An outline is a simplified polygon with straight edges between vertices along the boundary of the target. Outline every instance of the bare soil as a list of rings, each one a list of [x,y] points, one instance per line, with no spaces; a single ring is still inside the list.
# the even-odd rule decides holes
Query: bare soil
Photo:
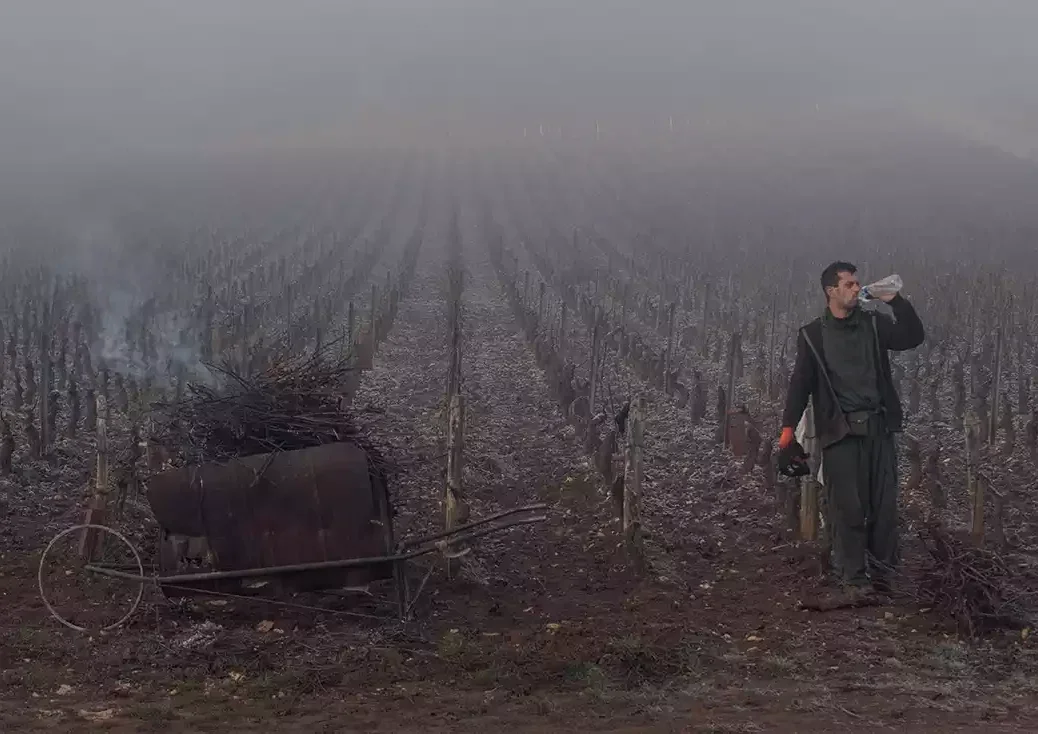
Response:
[[[909,599],[880,606],[810,613],[801,605],[826,591],[815,550],[788,541],[777,513],[755,480],[725,470],[730,458],[711,455],[709,470],[690,475],[689,461],[650,465],[647,475],[659,495],[645,498],[652,570],[640,577],[628,570],[611,504],[553,401],[499,291],[484,250],[466,234],[466,342],[463,368],[469,411],[465,485],[473,517],[537,500],[550,504],[547,522],[479,541],[457,578],[447,579],[440,560],[415,562],[411,575],[415,588],[434,564],[409,622],[351,617],[347,612],[371,612],[383,588],[359,603],[298,598],[297,602],[333,606],[335,611],[308,611],[263,604],[193,602],[174,607],[151,590],[130,626],[96,639],[64,629],[50,618],[35,591],[38,554],[52,533],[82,517],[82,495],[68,488],[87,485],[89,452],[71,447],[55,465],[21,468],[0,493],[0,599],[0,728],[6,731],[379,732],[713,732],[814,731],[1024,732],[1038,730],[1038,651],[1029,635],[1013,630],[970,643]],[[364,379],[357,405],[400,462],[393,484],[399,535],[414,535],[440,525],[438,495],[443,475],[442,388],[446,367],[442,259],[446,222],[432,222],[414,290],[404,303],[392,334]],[[647,442],[675,442],[650,426]]]

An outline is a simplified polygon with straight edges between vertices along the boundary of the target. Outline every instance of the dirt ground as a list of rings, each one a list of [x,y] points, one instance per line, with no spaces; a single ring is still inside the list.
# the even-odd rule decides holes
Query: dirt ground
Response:
[[[627,568],[612,507],[554,402],[508,310],[484,251],[467,235],[465,384],[469,413],[465,485],[474,517],[529,502],[549,503],[548,520],[480,541],[458,577],[450,580],[436,562],[408,621],[350,617],[346,611],[373,613],[384,588],[361,600],[295,599],[334,608],[320,612],[260,604],[195,602],[173,606],[152,589],[129,626],[95,639],[63,628],[50,618],[37,595],[35,573],[40,550],[55,531],[80,519],[83,498],[67,487],[86,485],[90,467],[73,449],[53,466],[22,470],[0,493],[0,609],[0,726],[4,731],[379,732],[834,732],[838,731],[1021,732],[1038,730],[1038,648],[1025,630],[994,634],[979,642],[960,639],[946,623],[907,599],[882,606],[811,613],[800,603],[823,592],[816,552],[788,541],[775,510],[756,485],[722,473],[690,480],[686,464],[650,463],[646,474],[660,496],[646,498],[651,570],[637,577]],[[431,224],[416,283],[356,400],[367,420],[406,460],[393,479],[399,535],[417,534],[439,524],[437,494],[442,482],[442,378],[446,371],[442,258],[446,221]],[[419,560],[410,571],[416,588],[431,561]],[[678,441],[654,432],[650,421],[647,442]],[[685,521],[669,510],[677,504],[696,521]]]

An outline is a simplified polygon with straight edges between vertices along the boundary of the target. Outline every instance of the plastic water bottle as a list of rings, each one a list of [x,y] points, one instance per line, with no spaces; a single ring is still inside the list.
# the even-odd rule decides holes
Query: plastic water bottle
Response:
[[[859,297],[862,302],[898,293],[902,289],[903,285],[901,277],[895,273],[873,283],[862,287]]]

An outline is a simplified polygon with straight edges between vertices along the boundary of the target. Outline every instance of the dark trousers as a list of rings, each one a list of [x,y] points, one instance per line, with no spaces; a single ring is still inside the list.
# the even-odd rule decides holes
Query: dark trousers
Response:
[[[834,569],[845,584],[856,585],[888,581],[890,573],[898,563],[898,510],[897,505],[898,483],[896,447],[893,436],[883,430],[873,437],[850,436],[823,450],[823,470],[827,501],[827,521],[829,525]]]

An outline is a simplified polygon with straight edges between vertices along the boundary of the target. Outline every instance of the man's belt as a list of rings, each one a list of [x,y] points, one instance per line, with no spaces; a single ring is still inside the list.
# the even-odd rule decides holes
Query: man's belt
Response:
[[[881,435],[884,425],[882,410],[865,410],[863,411],[854,411],[845,414],[846,419],[852,436],[872,436]]]

